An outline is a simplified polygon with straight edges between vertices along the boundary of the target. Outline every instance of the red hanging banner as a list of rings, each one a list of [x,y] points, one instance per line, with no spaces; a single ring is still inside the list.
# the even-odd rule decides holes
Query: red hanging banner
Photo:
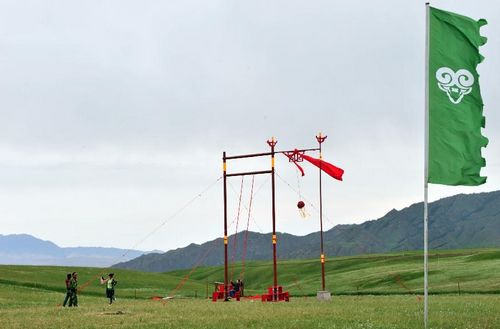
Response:
[[[315,158],[308,156],[303,153],[300,153],[297,149],[292,152],[283,153],[288,157],[290,161],[294,163],[300,171],[303,177],[305,175],[302,166],[298,165],[296,160],[297,156],[309,162],[319,168],[332,177],[336,179],[341,181],[343,180],[342,175],[343,177],[344,170],[340,168],[335,166],[332,164],[320,159]]]

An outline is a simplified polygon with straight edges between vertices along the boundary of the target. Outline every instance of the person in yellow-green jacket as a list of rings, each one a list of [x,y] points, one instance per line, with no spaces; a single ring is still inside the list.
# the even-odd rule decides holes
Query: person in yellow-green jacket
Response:
[[[117,283],[117,282],[114,278],[114,273],[110,273],[109,272],[107,280],[103,277],[101,277],[101,284],[106,284],[106,295],[108,299],[109,297],[109,304],[111,305],[115,299],[115,287]]]

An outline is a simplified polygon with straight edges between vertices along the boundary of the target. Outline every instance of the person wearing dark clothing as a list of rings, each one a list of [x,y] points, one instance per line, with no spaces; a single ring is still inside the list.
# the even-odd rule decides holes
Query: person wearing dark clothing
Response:
[[[240,289],[240,281],[239,278],[235,284],[232,280],[231,282],[232,288],[230,292],[230,297],[234,298],[239,291]]]
[[[234,288],[233,288],[235,292],[235,294],[239,292],[240,290],[241,285],[241,281],[238,279],[234,286]]]
[[[229,295],[232,299],[234,296],[234,288],[235,284],[231,279],[229,289]]]
[[[71,307],[71,306],[78,307],[77,288],[78,290],[78,279],[77,274],[78,273],[74,272],[72,273],[72,277],[70,281],[70,290],[71,294],[70,301],[68,306]]]
[[[68,302],[69,301],[70,301],[72,294],[71,295],[70,285],[72,274],[70,273],[68,273],[65,281],[66,289],[66,295],[64,299],[63,305],[61,306],[65,307]]]
[[[101,284],[106,284],[106,295],[108,299],[109,297],[109,304],[111,305],[115,299],[115,287],[117,283],[117,282],[114,278],[114,273],[109,273],[107,280],[103,277],[101,277]]]

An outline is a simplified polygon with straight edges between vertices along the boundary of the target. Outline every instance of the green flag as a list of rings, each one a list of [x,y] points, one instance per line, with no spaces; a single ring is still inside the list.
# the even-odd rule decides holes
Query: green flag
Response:
[[[440,10],[431,7],[429,18],[429,45],[428,82],[429,132],[428,139],[429,143],[428,158],[428,182],[447,185],[479,185],[486,182],[486,177],[480,177],[480,169],[485,166],[485,160],[481,155],[481,148],[487,145],[488,139],[481,135],[481,127],[485,127],[485,119],[483,115],[483,104],[480,92],[479,79],[476,67],[483,59],[479,52],[479,46],[486,44],[486,38],[479,35],[479,28],[487,23],[484,19],[477,21],[470,18],[453,13]]]

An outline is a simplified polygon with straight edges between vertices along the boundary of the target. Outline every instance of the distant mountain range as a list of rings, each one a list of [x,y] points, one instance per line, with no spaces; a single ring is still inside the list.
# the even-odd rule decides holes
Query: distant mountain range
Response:
[[[26,234],[17,234],[13,235],[0,235],[0,264],[19,265],[44,265],[77,266],[108,267],[122,258],[125,261],[137,258],[147,252],[136,250],[129,250],[114,248],[90,247],[80,247],[62,248],[51,242],[42,240]]]
[[[461,194],[439,200],[429,204],[429,249],[456,249],[500,246],[500,191],[472,194]],[[342,256],[373,253],[381,253],[406,250],[421,250],[423,246],[423,203],[420,202],[398,211],[394,209],[381,218],[356,225],[338,225],[324,233],[324,249],[327,256]],[[223,242],[221,238],[200,245],[194,244],[161,254],[155,253],[144,255],[129,261],[118,263],[113,267],[155,272],[160,272],[193,267],[195,265],[223,265]],[[297,236],[283,233],[277,234],[278,242],[277,247],[279,259],[288,259],[319,258],[319,231],[305,236]],[[248,232],[246,260],[272,260],[271,234]],[[234,259],[240,262],[242,258],[245,232],[241,232],[236,235],[236,251]],[[232,259],[235,235],[229,238],[229,254]]]

